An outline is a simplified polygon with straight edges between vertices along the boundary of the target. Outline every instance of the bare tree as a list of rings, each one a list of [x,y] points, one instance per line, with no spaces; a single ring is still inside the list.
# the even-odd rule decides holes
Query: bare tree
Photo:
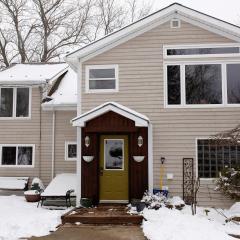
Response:
[[[152,2],[150,1],[141,1],[141,2],[137,0],[126,0],[126,4],[128,9],[127,11],[127,15],[129,18],[131,23],[142,18],[148,15],[150,12],[152,8]]]
[[[85,45],[91,41],[101,37],[119,29],[126,25],[143,17],[149,13],[151,8],[151,4],[145,0],[0,0],[0,20],[1,24],[0,29],[0,65],[7,68],[13,62],[38,62],[59,61],[66,52]]]
[[[33,0],[37,14],[39,18],[39,25],[38,32],[40,36],[40,40],[39,48],[35,52],[39,57],[39,61],[44,62],[49,61],[61,55],[66,47],[82,45],[88,43],[87,32],[88,34],[87,28],[89,24],[90,12],[92,5],[92,0],[78,1],[73,2],[67,5],[65,0]]]
[[[27,0],[0,0],[1,8],[3,12],[3,16],[6,20],[6,22],[13,31],[12,38],[12,43],[14,43],[17,47],[20,58],[20,61],[24,63],[24,62],[28,61],[27,53],[29,49],[28,48],[28,42],[35,27],[35,25],[33,21],[29,19],[30,17],[30,12],[28,11]]]

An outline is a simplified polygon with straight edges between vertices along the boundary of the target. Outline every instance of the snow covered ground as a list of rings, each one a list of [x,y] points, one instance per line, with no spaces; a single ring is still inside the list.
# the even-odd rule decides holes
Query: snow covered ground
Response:
[[[37,203],[30,203],[26,202],[24,197],[16,196],[0,196],[0,240],[13,240],[21,238],[29,237],[34,236],[41,236],[48,235],[50,231],[54,231],[61,222],[60,218],[62,214],[66,212],[66,210],[50,210],[42,208],[41,207],[37,208]]]
[[[188,206],[186,206],[180,211],[176,209],[171,210],[165,207],[160,208],[159,210],[155,210],[145,209],[143,213],[146,220],[148,221],[144,221],[143,226],[143,231],[146,237],[152,240],[162,240],[160,239],[169,240],[207,240],[211,239],[224,240],[232,240],[237,239],[230,237],[227,233],[236,235],[240,235],[240,225],[235,224],[231,222],[225,224],[225,217],[218,213],[215,209],[211,208],[207,208],[210,211],[206,217],[205,208],[197,207],[197,215],[193,216],[191,214],[191,208]],[[223,213],[228,217],[235,216],[240,216],[240,203],[229,210],[225,210]]]

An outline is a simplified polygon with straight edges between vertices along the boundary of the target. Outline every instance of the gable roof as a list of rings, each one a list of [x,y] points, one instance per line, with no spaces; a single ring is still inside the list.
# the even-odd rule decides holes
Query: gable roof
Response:
[[[99,54],[133,38],[168,21],[173,18],[177,18],[186,21],[215,33],[223,36],[238,42],[240,42],[240,28],[237,26],[227,22],[211,16],[177,3],[174,3],[164,8],[139,20],[129,25],[106,36],[96,41],[91,43],[80,49],[71,53],[66,56],[66,60],[69,64],[75,71],[77,68],[77,64],[79,59],[85,61]]]
[[[147,127],[149,123],[149,119],[146,116],[135,111],[122,105],[115,102],[107,102],[103,104],[102,104],[97,107],[90,110],[91,111],[86,112],[79,116],[73,119],[72,118],[72,122],[73,126],[78,126],[82,127],[85,126],[86,122],[99,116],[111,111],[121,115],[125,117],[134,121],[135,122],[135,126],[142,127]]]
[[[8,68],[0,72],[0,84],[24,84],[29,85],[46,83],[50,83],[57,78],[66,71],[68,67],[68,63],[25,63],[23,64],[15,64]]]

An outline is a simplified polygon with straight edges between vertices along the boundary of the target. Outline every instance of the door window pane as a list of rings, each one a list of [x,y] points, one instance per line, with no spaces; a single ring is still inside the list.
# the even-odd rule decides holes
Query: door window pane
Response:
[[[17,164],[20,165],[32,165],[32,157],[33,151],[32,147],[25,147],[21,146],[23,147],[18,147],[18,155]]]
[[[16,147],[12,147],[8,146],[10,147],[2,147],[2,165],[16,165]]]
[[[168,103],[169,105],[173,105],[180,104],[181,102],[181,96],[180,91],[181,93],[180,86],[180,67],[179,65],[175,65],[173,66],[167,66],[167,75],[168,99]]]
[[[123,170],[124,168],[124,141],[120,139],[106,139],[104,142],[104,169],[109,170]]]
[[[12,117],[13,113],[13,88],[1,88],[0,91],[1,91],[0,108],[0,117]]]
[[[240,103],[240,64],[227,64],[227,93],[228,103],[232,104],[236,104]]]
[[[16,116],[19,117],[28,117],[29,115],[29,88],[18,88],[17,91],[17,97],[16,112]]]
[[[208,65],[185,65],[185,74],[186,96],[186,104],[222,104],[222,87],[221,64],[210,64]]]

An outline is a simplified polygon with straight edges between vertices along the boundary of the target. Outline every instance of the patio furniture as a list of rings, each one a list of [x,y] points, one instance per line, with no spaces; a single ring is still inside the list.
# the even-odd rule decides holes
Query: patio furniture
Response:
[[[40,202],[39,200],[38,207],[41,203],[41,206],[43,206],[44,202],[48,200],[54,201],[57,200],[64,200],[65,202],[66,207],[70,207],[71,205],[71,197],[75,197],[76,195],[76,182],[77,182],[76,178],[76,174],[64,173],[56,176],[50,183],[45,190],[41,193],[40,198]]]
[[[28,189],[28,187],[29,177],[0,177],[0,190],[8,190],[12,191],[21,190],[23,191]]]

